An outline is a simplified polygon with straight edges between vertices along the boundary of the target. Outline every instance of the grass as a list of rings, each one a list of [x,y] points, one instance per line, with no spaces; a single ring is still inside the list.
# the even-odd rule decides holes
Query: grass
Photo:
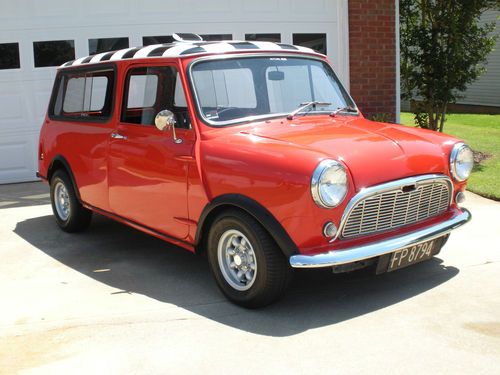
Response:
[[[488,158],[476,164],[469,180],[468,185],[468,190],[491,199],[500,200],[500,115],[453,114],[448,114],[443,132],[462,139],[475,151],[479,151],[488,155]],[[401,123],[410,126],[414,126],[413,113],[401,113]]]

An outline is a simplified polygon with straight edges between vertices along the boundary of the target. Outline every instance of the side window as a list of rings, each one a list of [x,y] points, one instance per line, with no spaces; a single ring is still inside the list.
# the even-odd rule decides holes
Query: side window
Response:
[[[154,126],[154,120],[158,112],[166,109],[173,112],[177,120],[176,127],[190,129],[191,127],[185,96],[180,77],[175,67],[163,66],[161,67],[148,67],[134,68],[129,71],[127,75],[125,86],[123,105],[121,116],[121,121],[127,123]]]
[[[69,78],[66,88],[66,94],[64,99],[63,108],[64,113],[70,113],[83,112],[86,87],[85,89],[86,77],[75,77],[73,78]]]
[[[158,85],[158,75],[149,75],[145,74],[143,75],[134,75],[130,76],[128,93],[127,104],[127,108],[140,108],[153,107],[155,103],[157,95]]]
[[[177,74],[176,79],[175,89],[174,96],[174,107],[185,108],[187,112],[187,104],[186,99],[182,85],[179,74]]]
[[[105,70],[94,72],[78,72],[62,73],[56,83],[57,87],[51,110],[49,111],[50,115],[70,119],[79,118],[106,119],[111,115],[113,95],[114,70]]]

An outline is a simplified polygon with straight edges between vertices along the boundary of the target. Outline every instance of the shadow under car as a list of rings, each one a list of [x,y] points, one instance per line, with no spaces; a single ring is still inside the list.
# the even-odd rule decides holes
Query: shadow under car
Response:
[[[427,291],[449,280],[458,274],[458,268],[444,266],[441,259],[437,258],[394,272],[375,276],[373,270],[367,269],[345,274],[333,274],[330,269],[296,270],[293,280],[284,298],[272,305],[259,310],[247,310],[232,304],[226,300],[212,279],[206,259],[176,247],[156,238],[96,214],[88,231],[77,234],[67,234],[58,228],[53,217],[49,215],[28,219],[17,224],[14,232],[37,248],[56,260],[89,277],[125,292],[142,294],[160,301],[173,304],[220,323],[257,334],[272,336],[289,336],[311,329],[339,323],[395,304]],[[94,272],[102,269],[110,269],[106,272]]]

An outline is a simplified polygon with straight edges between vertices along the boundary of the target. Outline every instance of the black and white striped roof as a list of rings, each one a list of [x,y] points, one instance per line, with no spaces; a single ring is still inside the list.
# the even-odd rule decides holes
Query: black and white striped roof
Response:
[[[268,51],[277,52],[292,51],[319,54],[309,48],[287,44],[268,42],[230,41],[222,41],[220,42],[177,42],[166,44],[159,44],[142,47],[136,47],[128,48],[116,51],[106,52],[90,56],[79,58],[75,60],[64,63],[61,67],[67,67],[109,61],[114,61],[126,59],[132,59],[154,57],[183,57],[191,55],[206,54],[213,54],[240,51]]]

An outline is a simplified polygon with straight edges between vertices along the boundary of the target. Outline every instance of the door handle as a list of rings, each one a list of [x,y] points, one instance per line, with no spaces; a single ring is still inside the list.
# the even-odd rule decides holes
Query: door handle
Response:
[[[122,135],[118,133],[111,133],[111,137],[115,139],[118,139],[127,140],[127,136]]]

